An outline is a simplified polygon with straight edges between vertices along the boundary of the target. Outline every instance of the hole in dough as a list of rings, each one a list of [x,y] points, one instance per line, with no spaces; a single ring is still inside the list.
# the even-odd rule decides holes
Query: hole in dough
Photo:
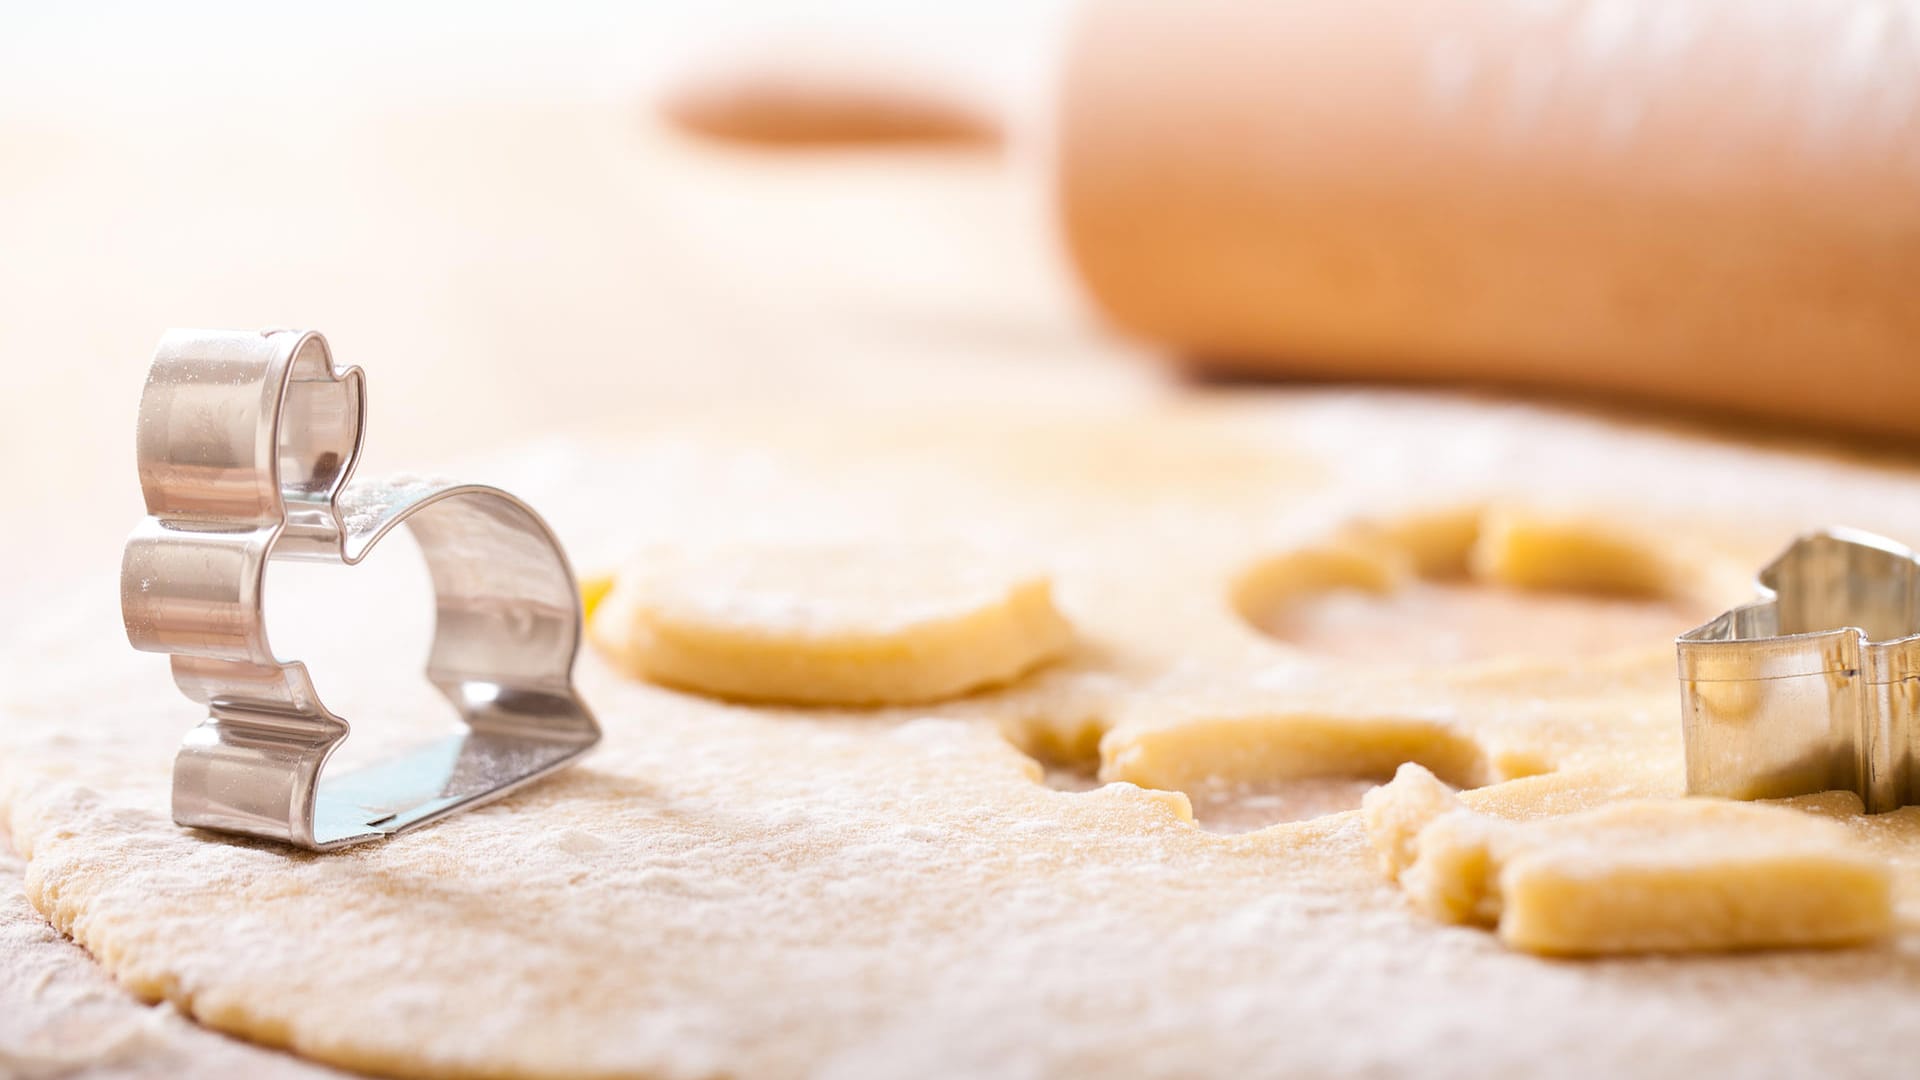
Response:
[[[1384,781],[1386,777],[1304,776],[1285,780],[1247,783],[1206,783],[1184,792],[1189,798],[1195,824],[1204,829],[1223,834],[1245,833],[1273,825],[1308,820],[1332,814],[1360,809],[1365,795]],[[1067,760],[1029,755],[1039,766],[1039,781],[1055,791],[1083,793],[1105,787],[1095,758]]]
[[[1361,808],[1364,796],[1387,777],[1303,776],[1281,781],[1241,783],[1209,782],[1187,792],[1195,823],[1205,830],[1226,834],[1243,833],[1281,823],[1296,822]],[[1081,794],[1106,786],[1100,775],[1096,730],[1091,739],[1082,743],[1085,754],[1063,744],[1030,745],[1021,751],[1035,762],[1039,781],[1053,790]]]
[[[1289,551],[1260,562],[1242,575],[1233,592],[1234,607],[1255,628],[1305,651],[1348,661],[1428,666],[1472,663],[1506,657],[1564,659],[1666,647],[1672,638],[1720,609],[1689,586],[1696,576],[1646,539],[1598,521],[1472,508],[1410,517],[1385,525],[1355,526],[1323,545]]]
[[[1042,783],[1055,790],[1074,793],[1090,791],[1103,786],[1096,769],[1081,763],[1060,763],[1050,764],[1042,761]]]
[[[1271,634],[1314,653],[1363,663],[1387,657],[1403,662],[1433,665],[1476,662],[1506,656],[1569,658],[1596,655],[1668,640],[1703,620],[1686,609],[1663,601],[1602,597],[1586,597],[1466,584],[1417,581],[1386,595],[1344,590],[1322,592],[1285,606],[1257,626]]]
[[[1283,823],[1304,821],[1361,808],[1364,796],[1382,782],[1378,777],[1311,776],[1279,781],[1245,784],[1207,785],[1188,793],[1196,823],[1206,830],[1226,834],[1243,833]]]
[[[1022,717],[1018,721],[1002,724],[1002,735],[1012,746],[1036,765],[1035,778],[1046,786],[1059,791],[1076,793],[1094,790],[1104,785],[1099,776],[1099,745],[1106,726],[1095,717],[1081,717],[1070,722],[1038,717]]]

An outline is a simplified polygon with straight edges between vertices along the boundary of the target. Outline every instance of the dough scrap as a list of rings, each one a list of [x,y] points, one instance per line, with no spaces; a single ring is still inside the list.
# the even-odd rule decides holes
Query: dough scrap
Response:
[[[1102,745],[1101,779],[1190,792],[1204,786],[1232,785],[1320,777],[1386,778],[1403,762],[1419,761],[1465,785],[1477,786],[1491,779],[1484,749],[1457,725],[1442,718],[1403,714],[1363,715],[1276,711],[1235,713],[1210,719],[1196,714],[1176,725],[1115,732]]]
[[[1558,518],[1501,508],[1484,518],[1469,559],[1474,575],[1482,580],[1532,589],[1555,589],[1640,596],[1661,596],[1688,590],[1685,576],[1649,538],[1588,516]]]
[[[623,667],[655,681],[733,700],[819,705],[911,704],[940,700],[1011,680],[1061,654],[1072,641],[1072,628],[1054,605],[1050,582],[1043,574],[1006,570],[983,553],[962,548],[884,545],[834,545],[651,551],[635,559],[595,610],[591,638]]]
[[[1369,835],[1383,869],[1422,911],[1441,921],[1494,926],[1509,946],[1541,954],[1578,955],[1842,946],[1877,940],[1893,929],[1892,884],[1888,867],[1838,825],[1791,808],[1703,799],[1626,801],[1542,821],[1511,823],[1474,811],[1424,767],[1407,763],[1392,782],[1367,794],[1363,804]]]
[[[1622,648],[1644,649],[1714,615],[1723,582],[1739,573],[1711,556],[1603,516],[1513,504],[1427,508],[1386,520],[1366,519],[1346,523],[1326,539],[1264,557],[1238,575],[1233,600],[1243,619],[1276,637],[1337,658],[1365,662],[1454,667],[1519,656],[1585,658]]]

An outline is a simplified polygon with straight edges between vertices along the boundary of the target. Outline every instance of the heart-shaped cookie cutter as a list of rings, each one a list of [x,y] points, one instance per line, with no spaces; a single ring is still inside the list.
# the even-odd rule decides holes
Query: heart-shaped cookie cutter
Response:
[[[1915,778],[1916,741],[1920,739],[1920,554],[1890,539],[1855,530],[1831,529],[1800,536],[1758,574],[1759,600],[1733,609],[1677,638],[1688,792],[1738,798],[1774,798],[1833,790],[1856,790],[1869,812],[1885,812],[1920,800],[1920,778]]]
[[[171,654],[174,679],[186,696],[208,706],[208,717],[185,738],[174,764],[172,810],[176,823],[327,850],[397,833],[504,795],[573,761],[599,740],[599,726],[571,683],[582,623],[579,594],[566,556],[550,528],[525,503],[492,486],[430,483],[349,482],[364,434],[365,384],[359,368],[335,371],[325,338],[314,332],[171,330],[160,341],[139,406],[138,467],[147,513],[126,544],[120,593],[127,634],[134,648]],[[383,535],[404,522],[418,541],[436,592],[436,626],[426,676],[452,702],[466,730],[363,768],[322,780],[322,769],[350,728],[323,705],[302,662],[278,659],[268,642],[263,609],[265,571],[269,558],[356,564]]]

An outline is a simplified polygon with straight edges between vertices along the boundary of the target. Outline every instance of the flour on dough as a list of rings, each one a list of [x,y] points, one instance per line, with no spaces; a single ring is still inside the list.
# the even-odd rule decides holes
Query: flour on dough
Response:
[[[1904,1074],[1913,1050],[1886,1032],[1919,1028],[1920,815],[1825,813],[1887,877],[1894,922],[1881,947],[1552,964],[1476,926],[1428,918],[1380,871],[1363,814],[1341,811],[1244,831],[1207,828],[1241,787],[1354,792],[1411,760],[1459,786],[1461,806],[1524,835],[1623,803],[1676,800],[1684,784],[1672,646],[1665,638],[1592,656],[1491,653],[1460,664],[1341,655],[1272,634],[1239,608],[1234,585],[1261,562],[1329,544],[1367,520],[1391,530],[1428,511],[1459,526],[1414,560],[1414,581],[1465,575],[1458,536],[1489,531],[1466,507],[1518,507],[1536,521],[1597,520],[1634,536],[1683,537],[1709,566],[1739,569],[1703,604],[1744,600],[1751,570],[1797,530],[1834,522],[1920,539],[1920,471],[1636,428],[1540,409],[1423,396],[1319,391],[1105,408],[796,410],[649,422],[630,443],[544,446],[474,470],[536,504],[583,566],[607,566],[628,552],[962,545],[1040,557],[1074,640],[1057,658],[1003,682],[930,703],[856,708],[749,705],[634,678],[586,650],[577,677],[606,734],[586,762],[498,802],[387,841],[320,856],[178,830],[167,818],[171,755],[200,712],[172,690],[164,660],[127,650],[111,595],[81,595],[38,622],[35,654],[0,658],[0,808],[25,857],[30,901],[135,993],[170,1001],[202,1024],[344,1067],[432,1077],[768,1077],[1523,1075],[1558,1065],[1591,1075]],[[438,734],[448,713],[397,640],[429,640],[431,604],[379,613],[316,608],[314,641],[367,648],[349,678],[323,680],[359,754]],[[1088,779],[1079,791],[1047,786],[1041,762]],[[375,558],[355,574],[408,573]],[[1598,833],[1590,860],[1618,859]]]
[[[0,981],[0,1075],[18,1080],[158,1080],[172,1076],[244,1075],[253,1080],[344,1080],[343,1074],[197,1028],[167,1005],[143,1004],[96,967],[82,950],[60,937],[30,905],[20,886],[21,862],[0,842],[0,963],[9,977]]]

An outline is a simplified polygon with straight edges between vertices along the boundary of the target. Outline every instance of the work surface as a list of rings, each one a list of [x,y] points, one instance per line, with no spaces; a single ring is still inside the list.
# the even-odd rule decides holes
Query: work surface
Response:
[[[7,529],[0,536],[0,601],[10,613],[0,707],[43,677],[49,625],[112,609],[121,543],[141,511],[133,460],[133,415],[155,340],[167,326],[308,326],[328,333],[340,362],[368,370],[371,408],[365,474],[431,468],[546,437],[644,432],[654,421],[768,403],[989,403],[1007,398],[1093,404],[1149,399],[1163,391],[1157,374],[1087,328],[1053,255],[1037,184],[993,156],[938,154],[785,158],[692,146],[653,130],[632,106],[382,109],[299,105],[255,112],[233,102],[217,111],[156,116],[74,111],[38,123],[17,114],[0,127],[0,362],[11,388],[0,400],[0,451],[10,460]],[[0,1072],[171,1075],[184,1066],[301,1071],[303,1067],[150,1014],[41,923],[20,895],[20,864],[0,863]],[[193,711],[154,658],[137,698],[173,701],[184,724]]]
[[[326,331],[340,360],[367,368],[371,395],[369,473],[473,461],[477,479],[527,477],[569,498],[553,515],[585,566],[605,565],[621,554],[621,536],[597,531],[568,447],[642,443],[654,432],[767,413],[789,425],[817,404],[841,416],[921,410],[1092,416],[1120,428],[1131,411],[1160,411],[1193,396],[1087,326],[1052,255],[1039,185],[1013,161],[945,156],[782,159],[689,147],[645,130],[629,109],[557,109],[261,116],[204,128],[101,120],[50,129],[0,128],[10,167],[0,178],[0,233],[8,237],[0,350],[12,381],[0,446],[16,464],[5,547],[8,648],[0,708],[46,699],[50,684],[89,678],[38,643],[99,637],[73,623],[112,617],[120,544],[140,505],[130,446],[133,409],[154,339],[166,325],[307,326]],[[11,977],[0,992],[0,1056],[24,1071],[173,1072],[188,1066],[307,1072],[307,1067],[142,1011],[23,909],[14,862],[1,864],[0,957]],[[97,707],[194,714],[153,660],[142,679],[102,681]],[[1209,457],[1082,457],[1085,467],[1110,472],[1131,462],[1157,483],[1216,480]],[[1690,1007],[1707,1009],[1783,961],[1768,959],[1697,983]],[[1458,931],[1432,963],[1487,955],[1477,931]],[[1868,962],[1871,977],[1911,989],[1907,960],[1893,954]],[[1306,413],[1324,438],[1342,419],[1339,390]],[[1421,409],[1418,396],[1356,394],[1357,409]],[[1861,970],[1842,959],[1819,977],[1843,989]],[[1583,976],[1576,967],[1552,975],[1560,992],[1577,996]],[[1661,1028],[1660,1016],[1629,1012],[1642,1034]],[[633,695],[595,668],[603,694]],[[151,741],[161,769],[172,731]],[[601,476],[617,501],[618,471]],[[1679,1056],[1709,1051],[1707,1036]]]

